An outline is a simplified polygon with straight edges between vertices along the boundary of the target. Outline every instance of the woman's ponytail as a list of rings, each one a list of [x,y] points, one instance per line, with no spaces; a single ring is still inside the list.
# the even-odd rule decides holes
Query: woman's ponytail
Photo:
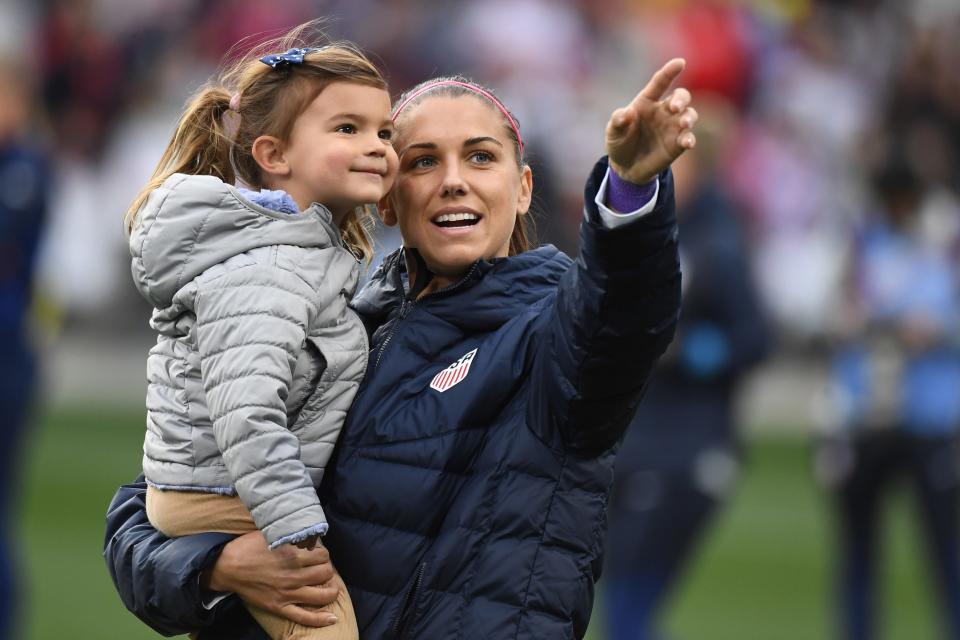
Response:
[[[514,256],[523,253],[531,249],[533,245],[531,238],[535,233],[534,222],[531,218],[532,213],[528,212],[526,215],[517,215],[514,228],[511,235],[509,243],[508,256]]]

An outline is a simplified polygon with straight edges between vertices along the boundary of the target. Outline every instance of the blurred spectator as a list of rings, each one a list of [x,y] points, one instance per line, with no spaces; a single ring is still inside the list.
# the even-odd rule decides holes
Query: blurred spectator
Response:
[[[750,218],[755,247],[755,262],[761,294],[779,327],[796,342],[807,342],[823,334],[831,314],[831,295],[840,276],[848,219],[859,206],[858,146],[868,123],[872,121],[873,89],[854,56],[848,53],[847,33],[857,34],[865,28],[862,21],[853,21],[860,29],[842,33],[833,25],[846,24],[849,10],[841,11],[820,6],[767,46],[760,57],[751,108],[745,115],[735,154],[731,154],[728,174],[737,199],[743,203]]]
[[[943,238],[925,234],[923,220],[929,191],[914,170],[903,163],[902,155],[896,154],[874,178],[877,205],[856,235],[850,261],[844,305],[837,320],[839,334],[832,367],[834,413],[828,436],[821,443],[816,460],[819,477],[834,491],[840,537],[839,590],[843,639],[864,640],[878,637],[878,546],[882,538],[879,528],[881,507],[894,482],[902,477],[910,481],[918,504],[941,614],[941,637],[960,640],[960,558],[958,444],[960,429],[960,284],[957,262]],[[953,217],[960,214],[954,201]]]
[[[27,320],[30,307],[35,255],[46,213],[50,176],[44,152],[28,134],[29,97],[21,61],[0,60],[0,353],[0,415],[4,416],[0,430],[0,639],[20,637],[14,633],[15,616],[20,610],[16,560],[19,556],[13,543],[12,510],[17,496],[22,443],[34,394],[37,373]]]
[[[94,156],[98,154],[105,139],[106,128],[122,106],[121,101],[125,87],[123,73],[126,59],[117,40],[111,38],[99,28],[92,1],[73,2],[64,0],[56,0],[49,3],[40,32],[39,43],[44,102],[53,124],[61,152],[83,156]]]
[[[717,171],[722,132],[729,128],[729,117],[721,120],[702,97],[699,101],[698,148],[674,162],[684,296],[676,339],[658,366],[617,459],[614,497],[610,511],[609,565],[604,582],[611,640],[661,639],[657,618],[665,600],[696,549],[717,506],[730,495],[737,473],[740,447],[733,407],[738,385],[746,371],[763,357],[770,345],[770,336],[750,272],[745,243],[736,213]]]
[[[755,61],[757,32],[751,29],[750,14],[741,3],[734,3],[723,0],[693,0],[674,4],[669,11],[648,11],[644,16],[644,21],[655,17],[656,28],[649,28],[649,34],[656,42],[656,48],[665,58],[680,54],[686,58],[687,63],[682,80],[684,86],[697,93],[702,92],[723,97],[738,107],[744,107],[752,85]],[[651,4],[639,2],[641,6]]]

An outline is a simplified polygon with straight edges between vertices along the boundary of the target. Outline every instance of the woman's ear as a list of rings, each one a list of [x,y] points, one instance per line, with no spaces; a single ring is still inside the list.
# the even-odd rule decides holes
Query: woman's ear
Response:
[[[533,177],[531,168],[525,164],[521,172],[520,181],[520,188],[518,193],[517,210],[518,215],[525,215],[529,210],[531,205],[532,199]]]
[[[380,218],[383,223],[388,226],[396,226],[398,222],[398,219],[389,201],[389,194],[382,197],[377,204],[377,210]]]
[[[287,177],[290,172],[290,167],[285,157],[282,143],[277,137],[264,135],[256,138],[252,145],[251,154],[263,173],[267,176],[280,177]]]

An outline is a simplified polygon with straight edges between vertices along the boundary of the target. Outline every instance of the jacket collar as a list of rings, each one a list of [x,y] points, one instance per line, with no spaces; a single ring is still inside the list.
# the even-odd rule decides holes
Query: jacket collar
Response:
[[[130,237],[131,268],[135,283],[144,297],[159,309],[168,307],[177,291],[207,269],[232,257],[258,247],[281,245],[324,248],[344,245],[329,211],[316,202],[299,215],[278,212],[249,201],[235,188],[210,175],[187,175],[178,173],[171,176],[152,192],[140,212],[139,220]]]
[[[572,264],[571,259],[550,244],[516,256],[491,260],[478,260],[460,281],[449,287],[427,295],[413,303],[428,310],[434,316],[468,330],[481,330],[502,324],[552,293],[563,274]],[[399,249],[386,257],[361,292],[355,296],[351,306],[375,327],[380,324],[404,301],[406,265],[403,249]]]

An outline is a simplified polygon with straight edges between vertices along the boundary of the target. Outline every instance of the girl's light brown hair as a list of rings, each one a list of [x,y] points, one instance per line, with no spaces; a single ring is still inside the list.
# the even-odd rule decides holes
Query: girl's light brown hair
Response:
[[[465,77],[457,75],[433,78],[420,83],[402,94],[395,103],[403,107],[394,113],[395,125],[402,136],[402,122],[408,119],[417,105],[433,97],[449,97],[472,96],[482,101],[495,111],[503,121],[508,138],[514,151],[518,169],[522,171],[526,163],[522,146],[518,134],[518,121],[512,112],[508,111],[492,90]],[[532,246],[531,238],[536,234],[532,215],[517,216],[510,239],[508,255],[512,256],[529,250]],[[499,107],[481,93],[468,87],[474,87],[493,96],[501,103]],[[512,124],[507,118],[507,114],[513,119]]]
[[[173,135],[150,180],[128,209],[125,220],[128,231],[136,225],[138,213],[151,193],[174,173],[216,176],[229,185],[239,181],[252,188],[265,187],[261,170],[252,154],[253,143],[258,136],[269,135],[287,143],[296,119],[329,84],[338,81],[348,81],[387,90],[387,84],[377,67],[352,43],[342,41],[319,45],[309,34],[316,32],[319,21],[313,21],[298,26],[282,36],[252,48],[194,94],[183,112]],[[344,217],[340,230],[348,246],[359,256],[368,260],[373,256],[370,233],[374,220],[369,208],[359,206],[354,214]],[[294,47],[319,47],[305,55],[302,64],[285,64],[275,69],[258,60],[265,54],[281,52]],[[231,97],[238,95],[235,112],[231,107]]]

